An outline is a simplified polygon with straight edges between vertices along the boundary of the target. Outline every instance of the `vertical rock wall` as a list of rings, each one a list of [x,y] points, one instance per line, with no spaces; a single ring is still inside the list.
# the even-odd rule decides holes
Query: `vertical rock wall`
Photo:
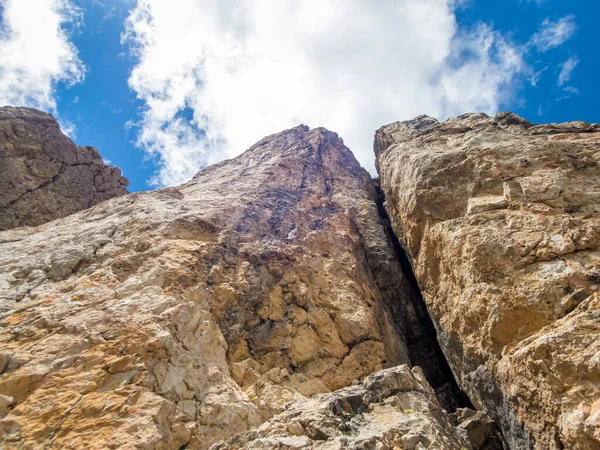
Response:
[[[0,232],[0,441],[5,448],[181,448],[203,448],[261,424],[292,401],[355,384],[377,370],[410,361],[406,335],[414,336],[420,326],[408,296],[408,287],[377,211],[376,194],[372,181],[335,133],[301,126],[263,139],[244,154],[201,171],[190,182],[179,187],[119,197],[39,227]]]
[[[556,125],[532,125],[514,114],[504,113],[492,118],[482,114],[465,115],[440,123],[426,116],[382,127],[376,134],[375,145],[378,170],[393,228],[410,259],[426,303],[438,331],[439,341],[458,381],[478,408],[487,408],[499,422],[512,449],[600,449],[600,126],[578,122]]]

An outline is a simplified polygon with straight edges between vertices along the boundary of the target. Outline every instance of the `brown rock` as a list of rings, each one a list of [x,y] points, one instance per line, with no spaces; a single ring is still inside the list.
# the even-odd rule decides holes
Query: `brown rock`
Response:
[[[29,108],[18,108],[8,106],[0,108],[0,189],[0,231],[21,226],[35,226],[80,211],[105,200],[128,193],[125,187],[130,183],[121,174],[119,169],[105,164],[96,149],[89,147],[78,147],[68,137],[61,133],[58,123],[51,115]]]
[[[409,298],[409,290],[377,210],[375,189],[369,176],[334,132],[301,126],[263,139],[240,157],[206,168],[181,187],[118,197],[40,227],[0,232],[0,356],[0,395],[14,397],[1,424],[0,445],[20,447],[68,448],[202,448],[259,425],[297,399],[357,382],[377,369],[410,362],[404,334],[413,338],[420,325]]]
[[[482,114],[469,114],[440,123],[428,117],[388,125],[377,131],[375,145],[378,169],[392,225],[412,263],[419,284],[438,331],[440,343],[459,382],[479,409],[485,407],[501,426],[511,448],[562,449],[600,449],[600,416],[593,407],[600,397],[600,294],[600,126],[578,122],[556,125],[533,125],[514,114],[504,113],[492,118]]]

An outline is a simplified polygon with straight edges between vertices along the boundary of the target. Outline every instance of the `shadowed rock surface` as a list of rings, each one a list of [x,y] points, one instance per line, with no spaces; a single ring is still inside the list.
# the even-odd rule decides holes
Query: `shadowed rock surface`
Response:
[[[384,126],[376,133],[375,148],[381,184],[394,231],[411,260],[422,294],[438,331],[438,338],[460,385],[478,408],[486,408],[501,426],[512,449],[600,449],[600,183],[600,126],[579,122],[536,126],[513,114],[504,113],[492,118],[482,114],[469,114],[440,123],[428,116]]]
[[[17,108],[8,106],[0,108],[0,190],[0,231],[22,226],[36,226],[90,207],[105,200],[128,193],[126,189],[129,183],[121,174],[120,169],[105,164],[96,149],[89,147],[78,147],[60,131],[59,125],[53,116],[30,108]]]
[[[240,157],[206,168],[180,187],[119,197],[39,227],[0,232],[0,417],[0,440],[5,448],[158,448],[203,448],[257,426],[285,409],[287,403],[348,386],[383,368],[411,362],[406,336],[427,340],[410,300],[411,288],[402,273],[377,209],[376,192],[370,177],[334,132],[301,126],[263,139]],[[435,355],[421,342],[423,355]],[[432,373],[435,362],[425,356]]]

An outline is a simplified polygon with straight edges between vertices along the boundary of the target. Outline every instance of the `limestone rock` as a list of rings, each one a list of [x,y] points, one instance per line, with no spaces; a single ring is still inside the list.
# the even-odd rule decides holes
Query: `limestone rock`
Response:
[[[91,147],[78,147],[68,137],[61,133],[58,123],[51,115],[30,108],[17,108],[8,106],[0,108],[0,199],[0,231],[21,226],[36,226],[87,208],[100,202],[127,193],[126,187],[129,183],[118,168],[106,165],[96,150]]]
[[[410,362],[406,336],[417,337],[420,328],[407,285],[377,210],[375,189],[369,176],[334,132],[301,126],[263,139],[240,157],[206,168],[183,186],[116,197],[91,208],[34,228],[22,228],[0,232],[0,392],[4,416],[0,421],[0,441],[4,448],[151,448],[155,449],[202,448],[257,426],[296,400],[357,383],[375,370]],[[45,123],[50,134],[56,130],[49,120]]]
[[[411,369],[405,365],[383,370],[366,378],[361,384],[318,396],[292,404],[281,414],[272,418],[257,429],[243,433],[226,442],[214,445],[211,450],[259,449],[263,450],[282,449],[347,449],[459,450],[476,449],[469,441],[465,429],[453,425],[452,420],[440,406],[433,391],[419,367]]]
[[[486,408],[499,422],[512,449],[600,449],[600,206],[600,126],[579,122],[536,126],[513,114],[504,113],[492,118],[482,114],[465,115],[440,123],[429,117],[391,124],[378,130],[375,141],[378,170],[393,228],[410,258],[427,306],[435,322],[440,342],[459,383],[479,409]]]

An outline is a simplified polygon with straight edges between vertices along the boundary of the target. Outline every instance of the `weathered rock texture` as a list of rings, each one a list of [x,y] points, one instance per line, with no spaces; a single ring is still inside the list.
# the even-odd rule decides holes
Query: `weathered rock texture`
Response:
[[[60,130],[58,123],[51,115],[30,108],[1,107],[0,115],[0,231],[21,226],[35,226],[80,211],[105,200],[128,193],[125,187],[130,183],[121,174],[120,169],[105,164],[97,151],[91,147],[78,147],[66,136]]]
[[[324,394],[293,404],[283,413],[273,418],[259,428],[239,435],[228,442],[214,446],[212,450],[257,449],[267,450],[278,449],[391,449],[414,450],[424,449],[449,450],[463,450],[477,448],[489,439],[495,425],[482,413],[466,413],[460,423],[453,421],[440,406],[433,391],[419,367],[411,369],[404,365],[382,371],[368,377],[359,385],[345,388],[330,394]]]
[[[459,382],[477,407],[486,407],[500,423],[512,449],[600,449],[600,213],[600,126],[577,122],[558,125],[533,125],[513,114],[503,113],[492,119],[482,114],[466,115],[440,123],[426,116],[385,126],[377,132],[375,146],[379,173],[393,227],[409,256],[429,310],[437,326],[440,343]]]
[[[377,211],[375,188],[368,174],[334,133],[301,126],[262,140],[244,154],[201,171],[190,182],[179,187],[119,197],[37,228],[24,228],[0,233],[0,414],[0,439],[5,448],[180,448],[203,448],[263,423],[292,401],[350,385],[381,368],[411,362],[406,342],[423,334],[408,295],[409,289]],[[432,351],[421,345],[422,358],[433,369]]]

